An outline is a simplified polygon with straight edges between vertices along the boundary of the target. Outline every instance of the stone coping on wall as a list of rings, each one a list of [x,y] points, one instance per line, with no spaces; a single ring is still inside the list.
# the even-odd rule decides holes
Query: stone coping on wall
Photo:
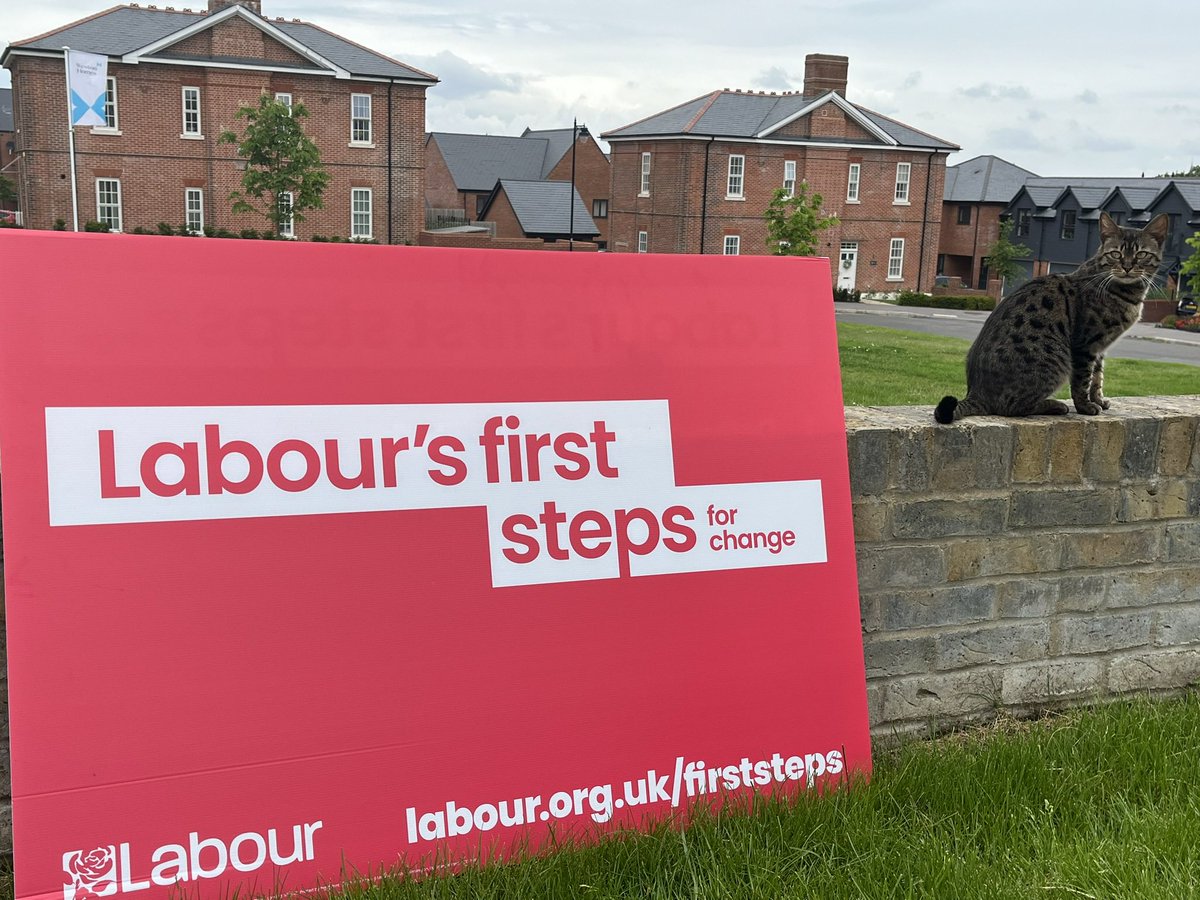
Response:
[[[977,417],[946,426],[933,423],[931,407],[849,407],[846,416],[870,719],[876,736],[942,728],[990,717],[1003,709],[1017,713],[1139,692],[1181,690],[1200,679],[1200,395],[1112,399],[1112,408],[1099,416]]]

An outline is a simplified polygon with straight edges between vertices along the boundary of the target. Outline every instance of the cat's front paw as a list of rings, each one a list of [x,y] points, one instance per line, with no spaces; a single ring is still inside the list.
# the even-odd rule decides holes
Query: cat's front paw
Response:
[[[1094,395],[1089,398],[1091,402],[1099,405],[1104,410],[1110,409],[1111,405],[1109,400],[1101,395]]]
[[[1090,400],[1084,401],[1075,401],[1075,407],[1078,413],[1091,416],[1097,415],[1107,407],[1099,404]]]

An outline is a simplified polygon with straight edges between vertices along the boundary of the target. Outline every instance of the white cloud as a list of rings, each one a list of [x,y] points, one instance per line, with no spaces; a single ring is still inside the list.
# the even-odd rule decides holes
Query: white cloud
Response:
[[[544,0],[504,6],[472,0],[362,0],[336,6],[325,0],[262,0],[266,15],[302,18],[439,76],[443,82],[428,92],[427,128],[517,134],[525,127],[564,127],[577,117],[598,135],[721,87],[761,90],[801,90],[806,53],[834,53],[850,57],[848,98],[963,146],[966,153],[1011,153],[1014,163],[1048,174],[1115,175],[1186,167],[1200,142],[1200,116],[1178,77],[1178,57],[1165,53],[1140,56],[1136,65],[1080,65],[1076,55],[1033,52],[1029,22],[1036,16],[1039,34],[1071,33],[1076,46],[1099,46],[1111,40],[1111,22],[1127,15],[1118,0],[1092,0],[1088,17],[1078,17],[1067,4],[1013,0],[1001,18],[990,0],[853,0],[840,4],[803,0],[743,0],[734,8],[714,0],[622,1],[567,8]],[[102,10],[114,0],[40,0],[36,3],[8,3],[0,20],[0,42],[26,38]],[[176,6],[201,6],[205,0],[184,0]],[[1078,134],[1064,125],[1071,118],[1079,124]]]

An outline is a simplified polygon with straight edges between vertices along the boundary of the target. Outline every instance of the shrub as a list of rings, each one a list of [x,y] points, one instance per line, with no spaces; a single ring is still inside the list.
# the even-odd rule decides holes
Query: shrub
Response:
[[[260,240],[272,241],[278,239],[278,235],[273,230],[264,229],[260,234]]]
[[[851,288],[844,288],[839,286],[833,289],[833,297],[835,302],[860,302],[861,298],[861,292]]]
[[[84,226],[84,232],[103,233],[107,233],[111,231],[111,229],[108,223],[93,221],[87,221]]]
[[[248,240],[255,240],[259,239],[260,235],[258,231],[252,228],[244,228],[239,233],[240,238]]]
[[[992,297],[984,295],[974,296],[936,296],[910,291],[901,291],[898,296],[897,301],[898,305],[933,308],[992,311],[997,303]]]
[[[238,237],[238,235],[227,229],[221,228],[216,230],[215,237],[229,239]]]
[[[155,233],[149,229],[142,226],[138,226],[133,228],[131,233],[141,235],[147,235]]]
[[[172,226],[164,221],[157,224],[157,233],[166,236],[174,235],[174,230]]]
[[[1174,328],[1176,323],[1177,318],[1175,314],[1168,314],[1161,319],[1157,324],[1156,327],[1165,328]]]
[[[55,220],[52,230],[57,231],[66,231],[66,224],[65,219],[59,218]]]

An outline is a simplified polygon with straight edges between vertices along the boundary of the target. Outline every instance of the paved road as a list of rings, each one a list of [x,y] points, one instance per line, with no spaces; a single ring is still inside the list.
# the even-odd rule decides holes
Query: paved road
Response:
[[[973,340],[989,313],[976,311],[932,309],[866,302],[862,303],[835,303],[836,321],[885,327]],[[1200,334],[1163,329],[1139,323],[1117,341],[1110,349],[1106,356],[1188,364],[1200,367]],[[1200,392],[1200,376],[1196,389]]]

